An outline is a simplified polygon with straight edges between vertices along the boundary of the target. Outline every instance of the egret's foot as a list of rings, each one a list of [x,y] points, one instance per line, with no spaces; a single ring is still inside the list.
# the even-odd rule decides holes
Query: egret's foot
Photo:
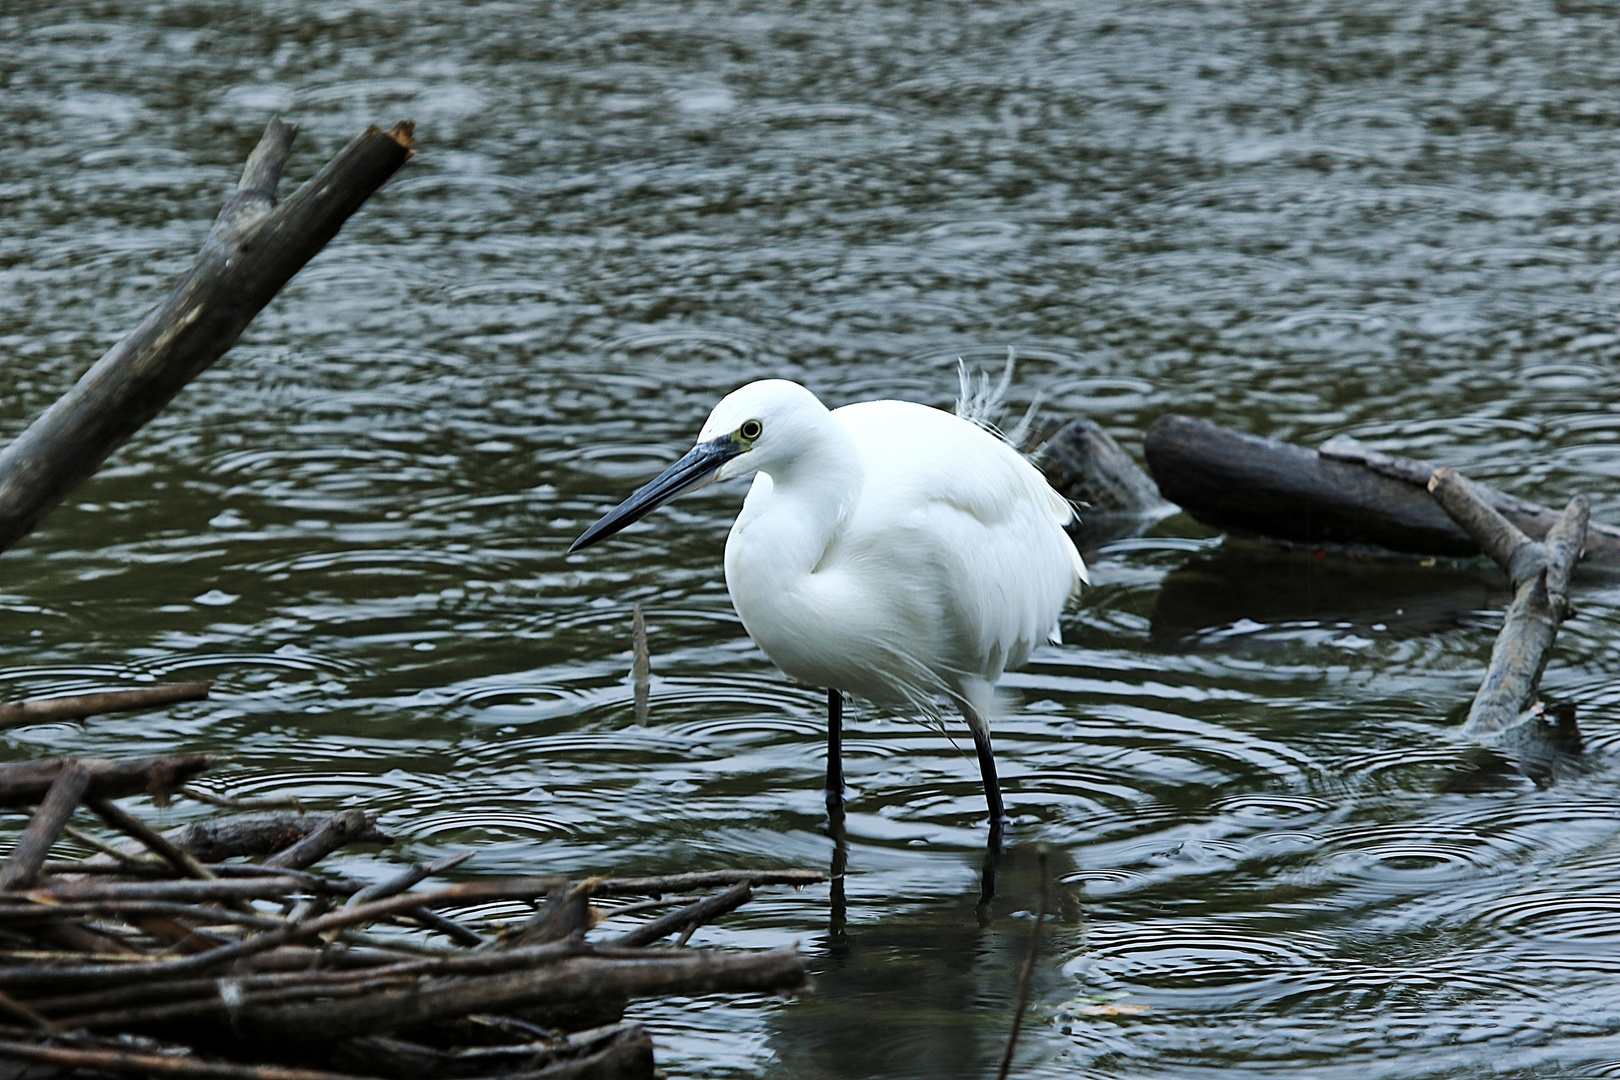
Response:
[[[841,839],[844,814],[844,784],[841,747],[842,743],[842,723],[843,701],[841,692],[830,688],[827,692],[828,712],[827,767],[825,790],[830,834]]]

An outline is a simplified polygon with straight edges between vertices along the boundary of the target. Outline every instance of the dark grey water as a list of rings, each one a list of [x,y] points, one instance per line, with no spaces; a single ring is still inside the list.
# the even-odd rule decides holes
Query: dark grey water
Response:
[[[161,677],[216,677],[216,699],[167,714],[7,733],[6,756],[203,748],[234,754],[221,787],[380,808],[400,847],[351,861],[356,870],[475,844],[486,873],[825,863],[820,690],[788,684],[744,637],[724,595],[719,549],[741,491],[709,489],[587,556],[562,554],[585,523],[685,447],[720,393],[760,375],[799,378],[834,404],[881,395],[947,403],[957,358],[995,366],[1011,344],[1023,358],[1012,407],[1043,395],[1043,416],[1092,415],[1133,449],[1152,418],[1174,410],[1309,444],[1339,433],[1449,463],[1543,502],[1587,491],[1598,519],[1620,520],[1620,4],[1605,2],[795,4],[11,3],[0,17],[0,437],[19,430],[135,319],[186,263],[270,114],[303,124],[294,181],[368,123],[415,118],[421,154],[255,324],[248,337],[0,566],[0,696],[81,690]],[[850,723],[850,934],[829,943],[825,889],[759,901],[702,939],[753,947],[800,941],[818,974],[811,997],[638,1005],[675,1076],[981,1078],[999,1053],[1034,896],[1032,844],[1049,842],[1067,897],[1041,966],[1019,1076],[1595,1077],[1620,1075],[1620,589],[1591,583],[1546,680],[1550,694],[1580,710],[1588,767],[1551,787],[1478,779],[1478,761],[1450,734],[1485,662],[1502,590],[1486,568],[1348,563],[1241,551],[1181,519],[1090,553],[1097,585],[1014,685],[1024,699],[997,743],[1015,827],[993,910],[976,912],[984,826],[973,758],[923,726],[858,708]],[[651,718],[635,725],[628,679],[631,605],[647,608],[655,674]]]

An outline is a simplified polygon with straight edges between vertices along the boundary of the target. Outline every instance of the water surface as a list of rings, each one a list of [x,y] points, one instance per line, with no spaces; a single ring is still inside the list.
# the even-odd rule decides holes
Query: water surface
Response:
[[[0,10],[0,438],[19,432],[184,269],[269,115],[301,124],[295,182],[366,124],[416,119],[420,153],[205,375],[18,549],[0,558],[0,696],[80,691],[160,678],[216,678],[214,700],[160,714],[6,732],[6,756],[205,750],[233,755],[211,783],[236,794],[295,793],[317,806],[373,806],[400,844],[349,859],[356,873],[474,845],[486,874],[822,864],[822,691],[788,683],[745,638],[724,594],[719,552],[741,488],[712,487],[580,557],[565,546],[599,512],[685,449],[721,393],[762,375],[798,378],[834,405],[881,395],[949,403],[958,359],[996,367],[1010,345],[1022,357],[1010,409],[1095,418],[1134,451],[1151,420],[1172,410],[1311,445],[1337,434],[1444,462],[1541,502],[1587,492],[1599,520],[1619,521],[1620,7],[1611,2],[867,3],[17,3]],[[1595,1077],[1620,1075],[1619,589],[1588,582],[1545,681],[1550,696],[1579,710],[1586,764],[1545,788],[1489,769],[1453,732],[1484,666],[1504,591],[1490,567],[1350,562],[1247,550],[1182,519],[1088,553],[1097,583],[1024,673],[997,748],[1014,824],[994,903],[980,905],[983,803],[969,741],[858,706],[849,720],[848,936],[829,939],[826,889],[766,896],[697,940],[758,948],[799,941],[817,977],[800,1001],[699,999],[636,1005],[674,1076],[981,1078],[999,1055],[1036,892],[1032,845],[1047,842],[1061,886],[1017,1075],[1032,1077]],[[646,608],[655,672],[649,720],[636,724],[628,678],[631,608]]]

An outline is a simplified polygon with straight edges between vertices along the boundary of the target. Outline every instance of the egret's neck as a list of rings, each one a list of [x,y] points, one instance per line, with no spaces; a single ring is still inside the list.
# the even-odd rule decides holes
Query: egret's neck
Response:
[[[758,584],[778,588],[791,587],[794,574],[808,574],[817,568],[861,494],[864,470],[860,451],[838,422],[829,416],[794,447],[794,453],[760,462],[759,471],[765,479],[757,480],[728,539],[726,561],[728,582],[741,573],[754,579]]]

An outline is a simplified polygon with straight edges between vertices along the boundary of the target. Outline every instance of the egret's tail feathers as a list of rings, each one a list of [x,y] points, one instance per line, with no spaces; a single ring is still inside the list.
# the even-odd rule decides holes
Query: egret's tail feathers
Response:
[[[997,422],[1005,406],[1005,398],[1015,370],[1016,350],[1009,346],[1007,359],[999,379],[992,386],[989,376],[983,372],[969,373],[964,360],[958,359],[959,395],[955,408],[956,415],[978,426],[999,433]]]
[[[989,376],[980,371],[970,375],[963,360],[958,359],[959,396],[955,406],[956,415],[996,435],[1017,450],[1024,445],[1044,398],[1039,392],[1035,393],[1023,415],[1011,429],[1002,429],[998,423],[1006,405],[1006,396],[1016,368],[1016,349],[1009,345],[1007,359],[1000,377],[992,387]]]

